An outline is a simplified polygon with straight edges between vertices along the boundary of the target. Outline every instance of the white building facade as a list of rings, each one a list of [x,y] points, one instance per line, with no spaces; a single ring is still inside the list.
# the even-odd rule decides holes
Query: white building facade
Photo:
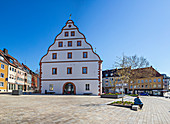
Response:
[[[61,33],[57,35],[54,42],[48,49],[47,54],[42,57],[40,61],[40,83],[41,93],[54,92],[52,93],[59,94],[87,94],[100,95],[102,92],[102,61],[99,56],[94,52],[92,47],[86,40],[85,36],[81,33],[79,31],[78,27],[73,24],[75,23],[71,20],[68,20],[66,24],[62,29]]]

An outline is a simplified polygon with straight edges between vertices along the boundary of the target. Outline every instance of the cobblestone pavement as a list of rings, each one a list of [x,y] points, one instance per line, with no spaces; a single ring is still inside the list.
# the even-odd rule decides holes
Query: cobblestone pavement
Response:
[[[150,97],[140,97],[144,104],[143,110],[135,111],[128,109],[130,108],[125,108],[108,105],[104,104],[113,101],[112,99],[101,98],[97,96],[70,96],[48,95],[24,95],[20,96],[4,95],[0,95],[0,124],[35,124],[40,123],[44,124],[59,123],[69,124],[73,123],[73,124],[77,123],[88,124],[138,124],[136,123],[143,124],[170,124],[170,99],[148,96]],[[127,97],[126,100],[133,100],[133,97]]]

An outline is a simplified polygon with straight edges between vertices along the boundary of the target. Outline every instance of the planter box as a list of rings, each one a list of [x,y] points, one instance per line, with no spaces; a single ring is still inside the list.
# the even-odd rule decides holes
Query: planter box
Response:
[[[122,98],[122,95],[101,95],[101,98]]]
[[[22,93],[23,95],[22,90],[12,90],[12,95],[22,95]]]

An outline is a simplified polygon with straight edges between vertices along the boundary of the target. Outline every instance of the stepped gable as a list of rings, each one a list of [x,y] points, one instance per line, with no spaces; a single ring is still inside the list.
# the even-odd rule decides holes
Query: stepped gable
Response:
[[[86,37],[80,32],[78,27],[76,26],[72,20],[68,20],[66,23],[66,24],[62,29],[60,33],[55,37],[54,43],[50,46],[49,47],[46,54],[41,58],[40,63],[43,62],[43,58],[45,58],[49,52],[49,51],[53,51],[68,50],[68,49],[71,50],[79,50],[77,49],[91,50],[97,57],[99,61],[99,62],[103,62],[102,61],[100,57],[97,53],[95,53],[92,46],[86,41]],[[72,47],[68,48],[67,45],[63,45],[63,47],[58,47],[58,44],[61,40],[62,42],[66,41],[66,42],[70,40],[71,41],[76,41],[80,40],[82,41],[82,45],[79,47]],[[66,36],[65,38],[65,32],[68,32],[66,31],[70,32],[74,31],[75,32],[75,36],[72,36],[71,39],[68,35],[68,39]],[[58,61],[57,59],[56,61]]]

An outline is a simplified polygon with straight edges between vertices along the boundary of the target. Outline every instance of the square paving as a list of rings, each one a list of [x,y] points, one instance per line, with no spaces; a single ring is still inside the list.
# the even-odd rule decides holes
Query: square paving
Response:
[[[143,110],[135,111],[128,108],[125,108],[107,105],[105,104],[116,100],[112,99],[101,98],[98,96],[70,96],[64,95],[66,96],[60,95],[23,95],[19,96],[5,95],[0,95],[0,124],[32,124],[43,123],[47,124],[56,123],[56,124],[61,123],[68,124],[73,123],[73,124],[77,123],[81,123],[88,124],[86,123],[95,124],[112,124],[110,123],[117,124],[146,124],[170,124],[170,99],[159,97],[146,96],[140,97],[144,104]],[[126,97],[125,100],[133,101],[134,97]]]

